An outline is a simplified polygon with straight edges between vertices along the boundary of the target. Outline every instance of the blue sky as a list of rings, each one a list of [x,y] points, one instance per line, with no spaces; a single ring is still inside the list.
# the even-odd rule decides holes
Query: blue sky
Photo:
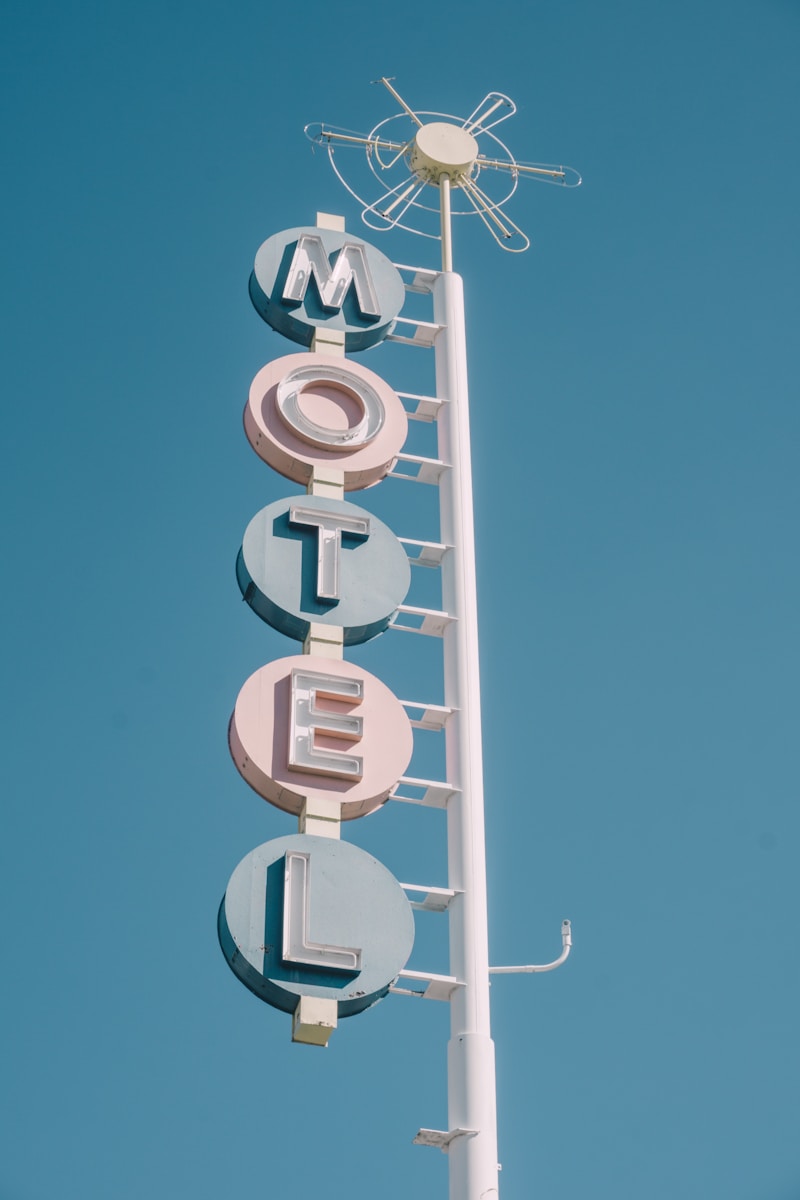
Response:
[[[262,324],[246,296],[254,252],[269,235],[332,210],[358,229],[358,212],[301,133],[315,119],[367,130],[395,107],[370,80],[387,73],[414,107],[466,114],[492,88],[508,93],[520,108],[503,132],[521,160],[572,163],[585,177],[578,192],[522,185],[510,211],[534,239],[528,255],[503,256],[475,221],[457,226],[455,256],[467,293],[479,573],[492,962],[533,962],[557,954],[560,918],[572,917],[576,950],[553,975],[494,981],[502,1199],[795,1200],[800,1194],[798,1107],[798,642],[797,133],[800,9],[795,1],[544,3],[362,5],[62,4],[9,4],[2,36],[5,396],[3,658],[5,944],[1,1200],[168,1197],[446,1195],[445,1156],[410,1144],[416,1129],[445,1122],[446,1006],[393,998],[341,1026],[326,1052],[290,1045],[286,1019],[247,994],[227,969],[215,941],[216,908],[232,869],[255,844],[293,831],[291,820],[252,794],[229,762],[225,726],[239,687],[261,663],[295,651],[240,603],[232,566],[251,515],[292,488],[257,460],[241,432],[241,412],[252,375],[292,346]],[[442,815],[397,805],[347,829],[401,879],[445,884]],[[420,639],[390,633],[353,654],[404,698],[427,698],[437,687],[435,652]],[[432,495],[390,481],[363,498],[401,536],[430,536]],[[362,360],[398,388],[430,368],[421,353],[381,347]],[[396,261],[436,266],[435,245],[400,234],[372,239]],[[427,917],[413,965],[446,970],[443,930]]]

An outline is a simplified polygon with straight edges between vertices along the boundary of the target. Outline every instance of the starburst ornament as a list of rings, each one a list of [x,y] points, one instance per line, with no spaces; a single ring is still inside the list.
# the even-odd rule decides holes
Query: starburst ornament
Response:
[[[572,167],[519,162],[494,130],[517,111],[512,99],[498,92],[490,92],[466,119],[445,113],[413,110],[396,91],[388,77],[375,81],[385,86],[403,110],[381,121],[366,135],[320,123],[308,125],[305,131],[312,142],[325,148],[336,176],[361,207],[361,218],[370,229],[381,231],[397,228],[443,241],[443,268],[450,269],[450,223],[452,216],[478,216],[502,250],[519,253],[530,247],[530,240],[504,209],[524,178],[566,187],[577,187],[582,177]],[[352,160],[344,171],[335,151],[363,149],[371,177],[358,186],[350,181],[358,166]],[[430,186],[439,189],[438,203],[428,203]],[[375,179],[381,188],[372,201],[363,195],[375,192]],[[435,213],[441,218],[439,232],[435,227]]]

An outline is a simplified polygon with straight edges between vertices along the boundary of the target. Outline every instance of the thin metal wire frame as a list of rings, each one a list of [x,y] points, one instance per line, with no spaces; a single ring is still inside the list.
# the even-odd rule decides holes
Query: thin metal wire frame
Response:
[[[372,81],[382,83],[394,98],[401,106],[412,120],[416,123],[418,127],[422,127],[422,123],[417,115],[403,99],[400,95],[391,85],[390,79],[386,77],[382,77],[377,81]]]
[[[565,179],[565,171],[554,167],[537,166],[515,163],[509,168],[509,164],[487,158],[483,156],[479,156],[479,161],[481,166],[489,167],[499,169],[510,169],[522,173],[540,175],[550,177],[554,179]]]
[[[481,101],[463,123],[461,127],[468,131],[480,126],[483,132],[490,129],[516,113],[517,108],[514,102],[507,95],[497,92],[490,92]],[[391,85],[395,77],[382,77],[372,83],[382,83],[406,112],[418,126],[423,126],[418,116]],[[490,125],[486,125],[486,118],[496,111],[500,106],[504,106],[510,110],[499,117]],[[485,105],[490,101],[494,101],[486,112],[481,113]]]
[[[394,166],[401,156],[409,150],[413,142],[413,138],[403,142],[394,141],[378,136],[378,131],[390,122],[403,118],[404,114],[399,112],[378,123],[368,135],[359,135],[332,127],[326,127],[320,123],[311,123],[305,127],[306,136],[315,144],[325,144],[335,173],[351,195],[366,209],[374,209],[376,202],[370,205],[349,186],[334,163],[333,154],[333,142],[366,149],[369,169],[378,182],[385,187],[385,182],[375,169],[372,159],[376,160],[381,170],[386,170]],[[499,200],[490,202],[493,208],[499,208],[514,196],[518,183],[517,165],[509,149],[497,136],[482,128],[476,127],[477,135],[485,132],[507,156],[507,160],[489,159],[482,155],[477,156],[476,164],[478,174],[484,164],[495,170],[507,170],[513,179],[512,185]],[[443,118],[455,122],[460,120],[451,114],[424,111],[423,116]],[[378,150],[394,151],[396,156],[388,163],[383,163]],[[413,206],[432,213],[439,213],[439,206],[417,203]],[[454,215],[472,215],[466,210],[455,210]],[[553,169],[542,164],[542,171],[546,173]]]
[[[403,151],[409,143],[402,143],[383,141],[366,136],[333,128],[327,130],[321,122],[308,123],[304,128],[304,132],[309,140],[315,144],[320,144],[324,141],[328,143],[332,140],[362,146],[376,146],[386,150]],[[309,130],[318,128],[318,132],[309,134]]]
[[[372,153],[383,170],[389,170],[403,157],[409,154],[413,145],[413,139],[404,144],[389,162],[385,163],[382,160],[379,153],[379,147],[373,146],[368,147],[367,153]]]
[[[337,129],[327,129],[320,124],[318,133],[312,135],[307,132],[314,125],[306,125],[305,131],[310,140],[316,144],[333,141],[359,146],[373,152],[382,169],[387,170],[394,166],[401,156],[410,151],[413,139],[404,143],[394,142],[363,135],[349,134]],[[575,169],[564,165],[522,163],[513,159],[507,161],[491,158],[480,153],[475,160],[479,170],[486,168],[506,171],[542,178],[542,181],[557,183],[566,187],[575,187],[580,185],[582,178]],[[378,150],[395,151],[395,158],[385,164],[381,159]],[[574,177],[574,182],[570,182],[570,177]]]
[[[470,133],[474,126],[480,125],[483,131],[487,131],[514,115],[517,111],[517,105],[507,96],[498,92],[489,92],[461,126]],[[509,110],[489,125],[486,122],[486,118],[504,104]],[[495,101],[485,113],[481,112],[484,105],[491,100]],[[482,116],[477,116],[480,112]]]
[[[351,186],[336,163],[333,141],[329,136],[327,143],[327,150],[332,169],[346,191],[355,199],[362,209],[361,218],[368,227],[380,232],[393,228],[401,228],[432,240],[441,240],[441,234],[429,233],[404,223],[402,219],[409,210],[415,207],[439,214],[442,209],[418,203],[417,197],[426,185],[421,181],[419,187],[410,194],[407,190],[412,176],[407,176],[393,188],[385,189],[377,200],[369,204]],[[487,211],[502,211],[501,207],[514,193],[518,182],[515,178],[514,185],[500,201],[494,202],[480,188],[481,202]],[[393,210],[398,202],[402,200],[404,191],[410,198],[393,220],[388,220],[386,210],[380,208],[389,197],[395,197],[388,209]],[[474,183],[463,176],[456,186],[460,190],[466,190],[466,183]],[[483,216],[472,197],[468,197],[472,210]],[[456,210],[450,215],[455,216],[473,215],[469,212]],[[369,148],[369,139],[361,138],[358,144]],[[346,142],[351,145],[357,140],[354,136],[348,136]],[[393,148],[398,144],[384,143],[387,148]],[[380,219],[381,223],[370,220],[370,215]],[[496,238],[503,249],[511,249]],[[509,224],[515,224],[503,213]],[[381,178],[373,171],[377,180]]]
[[[402,228],[401,219],[413,205],[416,197],[426,185],[414,175],[414,183],[410,182],[411,177],[399,184],[395,189],[391,189],[371,205],[367,206],[362,212],[362,219],[367,226],[378,231],[383,231],[397,227]],[[385,209],[379,206],[391,195],[395,195],[395,199]],[[406,202],[395,217],[390,219],[390,213],[406,199]],[[367,213],[383,221],[383,224],[377,224],[367,219]]]
[[[409,194],[407,185],[410,183],[412,176],[408,176],[394,187],[385,189],[381,196],[371,204],[367,204],[350,185],[336,164],[333,146],[329,143],[327,149],[332,169],[343,186],[362,208],[361,218],[367,226],[379,232],[394,228],[411,228],[401,223],[401,218],[412,205],[416,196],[427,185],[421,180],[408,201],[394,219],[388,220],[388,213]],[[392,195],[396,198],[387,208],[383,210],[379,207]],[[367,219],[367,213],[383,220],[383,224],[377,224]],[[423,236],[432,237],[439,241],[438,235],[421,234]],[[366,144],[366,139],[361,139],[362,144]]]
[[[336,164],[333,147],[329,144],[328,151],[332,169],[344,188],[362,206],[361,219],[367,227],[379,232],[395,228],[403,229],[429,239],[442,241],[441,234],[429,233],[404,223],[402,219],[411,207],[429,207],[415,204],[416,197],[426,185],[421,181],[418,188],[409,195],[407,188],[411,177],[406,178],[394,188],[386,190],[378,200],[369,206],[350,185]],[[530,240],[497,204],[492,204],[482,191],[469,179],[462,179],[459,189],[464,191],[475,213],[480,216],[498,245],[510,252],[520,252],[530,246]],[[500,240],[486,219],[485,213],[492,214],[499,210],[505,219],[523,239],[526,244],[522,247],[511,247],[507,243],[511,236],[505,226],[500,225],[504,240]],[[410,197],[393,220],[378,208],[389,196],[396,196],[391,209],[404,198],[403,192]],[[472,215],[467,213],[451,210],[450,216]],[[378,218],[381,223],[369,219],[370,215]],[[476,201],[475,190],[482,199]]]
[[[514,161],[513,167],[500,160],[493,160],[481,155],[477,161],[481,168],[492,170],[509,170],[517,172],[521,175],[535,177],[538,181],[568,188],[580,186],[582,178],[579,172],[574,168],[564,165],[523,163]]]
[[[530,247],[530,240],[515,222],[501,209],[499,210],[488,205],[485,195],[473,180],[466,180],[464,187],[465,193],[474,207],[476,212],[498,245],[503,249],[512,253],[522,253]],[[515,233],[521,237],[523,242],[522,246],[512,246],[507,244],[513,237]],[[497,214],[498,210],[502,214],[503,220],[511,227],[510,231]],[[502,233],[503,241],[498,237],[493,225]]]
[[[507,252],[520,253],[530,247],[530,239],[503,209],[515,193],[521,178],[528,177],[559,186],[579,186],[581,175],[571,167],[517,162],[506,145],[491,130],[517,112],[516,106],[510,98],[499,92],[488,93],[465,122],[451,114],[429,111],[415,113],[392,86],[388,77],[373,82],[382,83],[402,107],[403,111],[383,119],[366,136],[318,123],[306,125],[305,132],[312,142],[326,146],[332,169],[348,193],[360,204],[363,223],[377,232],[398,228],[435,240],[443,241],[442,235],[417,228],[403,220],[412,209],[441,214],[441,194],[437,205],[428,205],[420,200],[426,182],[414,183],[415,175],[407,175],[396,185],[387,188],[383,173],[392,169],[403,158],[407,160],[415,138],[397,142],[380,134],[394,121],[411,119],[419,129],[424,123],[421,118],[436,118],[458,124],[477,138],[485,133],[506,155],[505,159],[479,154],[469,170],[449,182],[448,226],[452,216],[478,215],[498,245]],[[379,197],[370,204],[348,183],[335,160],[335,145],[365,148],[368,168],[383,189]],[[477,182],[482,169],[505,172],[510,176],[511,184],[500,199],[494,200]],[[452,191],[463,191],[467,207],[452,206]],[[488,118],[504,107],[508,110],[489,123]],[[385,162],[380,151],[391,153],[392,157]],[[522,239],[522,246],[508,244],[516,238]]]
[[[476,126],[470,131],[475,138],[485,133],[507,157],[506,167],[511,177],[511,185],[503,196],[494,203],[494,207],[500,207],[509,201],[516,191],[519,179],[514,170],[515,160],[510,150],[497,135],[482,127]],[[404,114],[394,114],[378,123],[368,134],[364,144],[375,139],[379,141],[388,140],[383,138],[380,133],[390,122],[403,119]],[[422,111],[419,116],[435,120],[438,119],[460,125],[461,119],[452,114],[432,111]],[[440,207],[438,203],[429,205],[420,203],[413,206],[438,215]],[[379,176],[371,159],[368,154],[368,167],[375,178],[385,187],[384,181]],[[503,169],[501,159],[492,159],[493,169]],[[472,215],[467,211],[454,209],[453,215]],[[479,172],[482,165],[482,155],[475,160]],[[366,203],[362,199],[361,203],[366,207]]]

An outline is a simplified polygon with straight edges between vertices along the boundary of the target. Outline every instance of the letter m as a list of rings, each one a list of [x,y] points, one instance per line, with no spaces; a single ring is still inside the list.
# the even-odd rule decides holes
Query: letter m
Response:
[[[346,242],[339,252],[332,267],[319,235],[304,234],[298,239],[287,277],[282,298],[285,302],[302,303],[310,281],[313,276],[322,306],[333,311],[340,310],[350,287],[354,285],[358,307],[362,317],[378,319],[380,312],[374,285],[367,261],[363,244]]]

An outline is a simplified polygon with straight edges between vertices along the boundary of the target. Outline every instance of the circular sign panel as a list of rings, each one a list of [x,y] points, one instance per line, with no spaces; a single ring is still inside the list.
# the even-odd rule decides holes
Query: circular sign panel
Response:
[[[296,227],[271,236],[258,250],[249,286],[252,302],[263,319],[278,332],[304,346],[310,346],[316,329],[331,329],[344,332],[346,350],[352,352],[363,350],[380,342],[391,332],[404,301],[405,289],[399,272],[385,255],[360,238],[342,231],[313,227]]]
[[[360,490],[380,481],[391,470],[407,436],[408,420],[399,396],[378,375],[355,363],[319,354],[299,354],[282,357],[266,365],[254,378],[243,417],[246,436],[259,457],[281,474],[303,485],[311,479],[314,466],[323,465],[343,470],[345,490]]]
[[[236,565],[237,580],[245,601],[263,620],[281,632],[301,641],[307,636],[312,621],[344,628],[345,645],[364,643],[384,630],[410,587],[410,563],[401,543],[386,525],[369,512],[348,502],[310,495],[279,500],[260,510],[247,527]]]
[[[381,863],[353,844],[333,839],[297,834],[266,842],[247,855],[233,872],[220,908],[217,926],[220,944],[232,972],[254,993],[273,1007],[293,1013],[301,995],[336,1000],[339,1018],[357,1014],[382,999],[407,962],[414,942],[414,917],[402,887]]]
[[[408,767],[413,749],[413,731],[402,704],[382,681],[351,662],[306,655],[299,655],[271,662],[252,674],[240,691],[229,726],[229,747],[239,773],[258,794],[282,810],[299,815],[305,797],[313,797],[317,804],[331,802],[331,815],[345,820],[363,816],[380,806]]]

